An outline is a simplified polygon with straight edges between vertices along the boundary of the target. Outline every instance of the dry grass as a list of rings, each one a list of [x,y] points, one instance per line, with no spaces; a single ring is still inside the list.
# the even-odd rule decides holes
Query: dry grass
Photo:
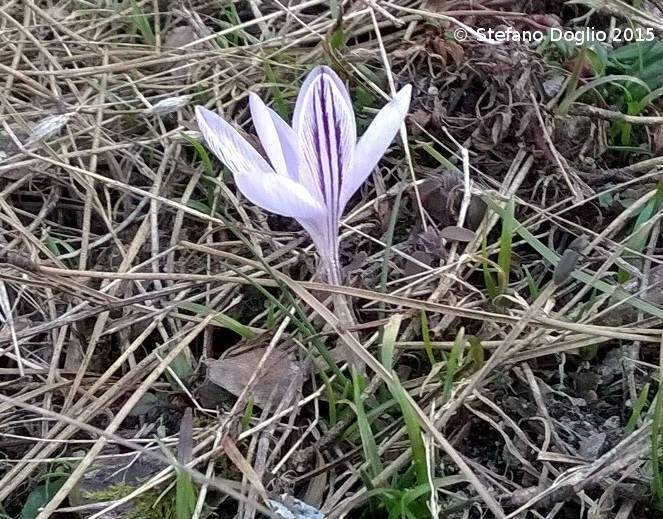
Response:
[[[540,84],[552,74],[568,76],[524,44],[455,43],[444,28],[493,26],[506,19],[523,28],[547,24],[545,7],[503,2],[358,2],[346,4],[341,21],[329,12],[341,2],[217,2],[6,0],[0,10],[0,310],[0,502],[14,518],[47,474],[64,473],[36,517],[110,517],[110,510],[159,495],[188,472],[198,493],[188,517],[270,514],[268,501],[283,493],[297,496],[329,516],[384,516],[395,492],[416,487],[409,472],[416,444],[389,392],[400,383],[425,447],[426,471],[436,491],[422,497],[423,510],[460,508],[457,517],[555,517],[557,513],[618,518],[651,516],[651,417],[645,408],[628,435],[622,431],[646,382],[657,387],[663,316],[660,215],[662,156],[641,159],[608,151],[610,121],[628,121],[653,142],[663,107],[653,101],[647,114],[623,117],[613,109],[576,103],[567,117],[553,114],[562,94],[547,97]],[[207,163],[195,150],[194,104],[206,104],[252,136],[246,102],[249,89],[289,111],[303,76],[316,63],[329,63],[350,83],[361,122],[369,118],[397,86],[412,82],[415,94],[407,127],[347,210],[342,228],[346,286],[317,283],[314,251],[306,235],[291,221],[265,213],[243,199],[217,161]],[[357,415],[351,411],[352,383],[336,343],[351,349],[368,367],[363,398],[381,463],[374,474]],[[153,464],[124,495],[80,500],[81,482],[106,459],[108,475],[128,465]],[[241,352],[253,351],[241,394],[226,400],[206,378],[216,359]],[[297,376],[258,408],[251,395],[277,350],[297,359]],[[576,271],[559,286],[549,281],[563,245],[582,233],[589,237]],[[384,329],[398,322],[393,371],[381,361]],[[351,304],[359,323],[351,326],[332,313],[332,297],[341,295]],[[450,224],[473,229],[471,241],[440,240],[439,231]],[[608,193],[629,199],[628,207],[603,205]],[[630,273],[631,282],[617,286],[615,272]],[[186,409],[193,410],[193,425],[179,426]],[[497,281],[505,273],[493,299],[487,273]],[[329,365],[314,351],[331,349]],[[460,330],[469,338],[453,349]],[[638,235],[634,226],[638,217],[646,224]]]

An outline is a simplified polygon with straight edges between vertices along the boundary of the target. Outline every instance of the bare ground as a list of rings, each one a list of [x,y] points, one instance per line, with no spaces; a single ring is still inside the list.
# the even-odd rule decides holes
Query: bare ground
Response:
[[[387,517],[400,492],[413,488],[411,444],[399,407],[388,404],[387,375],[369,364],[363,398],[382,463],[377,473],[366,462],[347,369],[334,350],[337,342],[358,340],[378,364],[385,327],[399,322],[394,368],[417,414],[429,472],[436,489],[413,514],[437,508],[449,517],[653,517],[651,403],[658,388],[663,309],[659,186],[663,165],[663,107],[657,97],[630,120],[633,146],[648,146],[647,154],[615,147],[615,122],[624,118],[610,100],[583,97],[562,115],[558,109],[580,58],[513,42],[500,45],[452,39],[457,26],[535,28],[570,25],[588,9],[554,2],[355,2],[344,5],[342,24],[336,17],[337,2],[116,2],[8,0],[0,9],[0,313],[0,516],[21,517],[32,498],[38,505],[24,517],[130,517],[177,513],[162,504],[177,473],[170,452],[190,468],[198,507],[186,516],[250,517],[268,512],[269,500],[293,495],[331,517]],[[218,162],[201,160],[192,106],[203,103],[236,123],[256,145],[246,105],[249,89],[289,114],[305,72],[318,63],[330,63],[350,86],[361,131],[395,86],[414,85],[406,142],[397,141],[345,212],[341,250],[345,288],[318,284],[315,253],[307,236],[295,222],[262,211],[243,198]],[[581,233],[587,236],[574,276],[551,283],[557,256]],[[348,300],[359,324],[340,323],[329,310],[334,293]],[[663,12],[655,1],[642,6],[660,35]],[[609,10],[594,13],[595,25],[611,23]],[[633,409],[642,394],[643,411],[633,418]],[[316,351],[332,349],[329,365]],[[497,276],[507,257],[511,271]]]

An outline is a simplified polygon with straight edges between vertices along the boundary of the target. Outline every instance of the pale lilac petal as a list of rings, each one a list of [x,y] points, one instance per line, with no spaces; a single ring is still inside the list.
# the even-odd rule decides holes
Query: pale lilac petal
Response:
[[[341,198],[341,212],[350,198],[367,178],[387,149],[394,138],[406,116],[409,106],[411,94],[411,86],[406,84],[391,101],[380,110],[355,147],[353,168],[346,177],[343,182]]]
[[[307,95],[309,90],[315,81],[319,79],[321,75],[324,75],[334,82],[349,110],[353,112],[352,103],[348,91],[344,84],[335,72],[330,68],[326,66],[317,66],[310,72],[301,87],[298,96],[294,109],[292,126],[296,133],[301,123],[303,111],[303,102]]]
[[[356,130],[353,112],[346,102],[344,95],[340,90],[336,78],[322,69],[308,87],[305,94],[298,102],[301,111],[300,120],[294,128],[299,141],[301,154],[300,175],[302,182],[308,181],[307,187],[319,194],[328,211],[329,229],[337,229],[340,212],[339,202],[343,180],[349,172],[352,165],[354,148],[356,141]]]
[[[312,197],[306,188],[286,177],[277,174],[259,153],[229,124],[217,115],[201,106],[196,106],[195,110],[199,128],[208,147],[233,173],[238,189],[253,203],[275,214],[318,222],[324,213],[320,203]]]
[[[276,173],[290,177],[294,181],[298,181],[298,159],[297,140],[293,130],[272,110],[266,106],[262,100],[254,93],[249,94],[252,118],[256,131],[263,147]]]
[[[249,174],[234,174],[236,185],[245,197],[255,204],[266,210],[279,215],[292,217],[301,222],[317,222],[325,218],[325,211],[318,201],[311,197],[310,193],[302,186],[285,177],[274,173],[261,176]]]
[[[296,181],[299,181],[299,166],[300,158],[299,145],[296,134],[290,126],[275,112],[268,108],[268,110],[273,121],[278,134],[284,156],[289,177]]]

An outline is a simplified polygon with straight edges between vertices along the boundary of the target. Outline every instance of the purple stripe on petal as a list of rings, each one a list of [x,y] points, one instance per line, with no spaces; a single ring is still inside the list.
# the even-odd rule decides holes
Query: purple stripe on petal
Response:
[[[323,130],[322,134],[324,141],[325,156],[321,158],[320,162],[324,165],[326,196],[328,211],[328,223],[329,229],[334,229],[338,220],[338,216],[336,212],[335,185],[335,167],[338,163],[339,157],[338,151],[336,145],[332,138],[335,134],[330,126],[330,120],[334,121],[334,103],[327,103],[327,81],[321,81],[317,90],[319,95],[319,105],[321,108],[321,118],[320,125]],[[324,109],[329,106],[329,111]]]
[[[344,93],[340,91],[334,78],[322,70],[316,73],[315,79],[308,84],[305,93],[298,101],[301,114],[296,129],[302,152],[302,159],[300,177],[308,176],[315,181],[321,199],[325,202],[330,214],[329,226],[336,228],[340,206],[339,201],[345,176],[352,166],[356,133],[354,115],[348,105]]]
[[[292,125],[296,132],[301,123],[305,110],[303,110],[304,101],[315,82],[319,80],[323,75],[335,84],[337,92],[341,94],[342,100],[346,105],[348,110],[352,113],[353,109],[351,100],[348,91],[344,84],[335,72],[327,66],[317,66],[308,74],[299,92],[294,111]]]
[[[315,125],[312,129],[314,150],[318,168],[317,175],[318,184],[322,193],[323,199],[328,206],[329,204],[329,198],[327,189],[325,161],[323,160],[323,156],[327,151],[323,142],[320,122],[322,109],[320,104],[317,99],[314,99],[312,103],[313,108]]]

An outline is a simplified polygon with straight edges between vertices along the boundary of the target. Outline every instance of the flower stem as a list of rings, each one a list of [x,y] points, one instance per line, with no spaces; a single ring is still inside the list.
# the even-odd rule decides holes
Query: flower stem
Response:
[[[343,278],[340,265],[339,250],[338,242],[335,242],[331,248],[331,255],[327,258],[322,258],[326,277],[329,284],[336,285],[343,285]]]
[[[346,297],[342,294],[334,293],[333,298],[334,310],[341,324],[346,327],[353,326],[356,322],[351,307]],[[340,265],[338,250],[338,245],[335,245],[332,257],[323,259],[328,283],[334,285],[342,285],[342,275]],[[345,343],[345,339],[341,338],[339,347],[345,351],[345,358],[348,362],[353,373],[364,373],[363,363],[357,357],[349,345]],[[357,339],[356,333],[350,332],[355,339]]]

